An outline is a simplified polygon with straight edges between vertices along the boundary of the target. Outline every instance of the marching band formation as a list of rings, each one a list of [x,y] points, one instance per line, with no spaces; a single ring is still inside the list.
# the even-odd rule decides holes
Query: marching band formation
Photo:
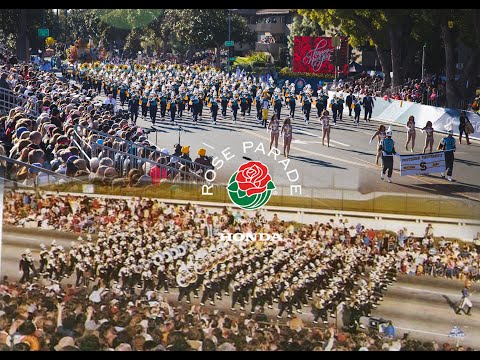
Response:
[[[209,108],[212,121],[216,122],[219,109],[223,118],[227,118],[227,111],[230,107],[233,122],[237,122],[239,113],[242,118],[252,113],[252,106],[256,111],[256,121],[266,120],[263,112],[271,108],[277,119],[281,119],[282,108],[286,107],[291,118],[295,115],[296,100],[300,101],[304,122],[309,124],[312,107],[316,108],[318,117],[322,116],[324,109],[330,108],[334,124],[343,117],[344,103],[348,106],[350,115],[353,109],[357,126],[361,109],[364,104],[366,121],[370,119],[373,106],[372,94],[368,93],[364,96],[354,95],[352,90],[345,100],[343,93],[335,94],[330,101],[326,89],[321,88],[315,92],[308,83],[303,89],[296,89],[296,85],[286,80],[281,87],[271,77],[267,80],[246,74],[229,74],[209,66],[189,66],[174,64],[160,64],[153,62],[147,65],[135,64],[136,65],[121,64],[117,65],[96,63],[92,64],[82,63],[75,72],[75,76],[82,85],[84,90],[94,90],[99,94],[103,91],[105,95],[112,94],[115,100],[119,96],[122,107],[127,103],[133,123],[137,120],[140,109],[143,119],[148,117],[155,124],[159,108],[161,120],[165,118],[168,111],[170,120],[174,122],[176,117],[183,118],[185,109],[190,113],[194,123],[202,118],[205,107]]]
[[[221,233],[227,231],[221,224],[231,219],[228,211],[216,215],[211,237],[201,228],[202,220],[211,215],[198,206],[188,208],[163,204],[150,200],[123,201],[110,199],[105,206],[117,209],[119,220],[104,220],[102,207],[93,211],[88,229],[97,235],[80,236],[68,250],[53,241],[49,249],[42,243],[39,255],[39,265],[37,271],[30,251],[24,254],[30,265],[21,267],[25,271],[21,282],[32,281],[34,276],[56,281],[71,277],[75,279],[75,285],[89,287],[93,281],[120,296],[133,292],[168,291],[173,287],[178,287],[178,301],[191,302],[191,295],[200,299],[200,305],[215,305],[215,301],[229,295],[232,310],[245,310],[249,304],[251,313],[262,312],[278,303],[279,319],[286,312],[289,319],[294,310],[301,315],[303,307],[311,306],[316,322],[321,318],[324,323],[328,322],[328,316],[335,317],[339,306],[349,308],[352,314],[352,326],[357,326],[360,316],[368,316],[382,299],[382,293],[395,279],[397,260],[393,253],[379,253],[350,237],[349,232],[342,233],[342,237],[348,236],[349,241],[339,241],[330,227],[322,228],[303,227],[296,229],[290,225],[273,225],[283,236],[281,241],[241,241],[222,239]],[[240,223],[230,225],[240,229],[261,229],[268,225],[260,211],[255,217],[243,217]],[[156,216],[142,219],[134,215],[146,211],[155,212]],[[85,197],[76,208],[80,213],[87,208]]]

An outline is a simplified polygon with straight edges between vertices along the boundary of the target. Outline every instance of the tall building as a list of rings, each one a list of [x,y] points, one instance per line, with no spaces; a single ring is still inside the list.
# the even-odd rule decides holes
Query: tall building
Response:
[[[255,51],[268,52],[272,54],[277,59],[280,55],[281,49],[287,47],[288,39],[290,32],[290,26],[293,21],[293,11],[286,9],[237,9],[233,12],[246,18],[247,23],[251,30],[257,34],[257,40],[255,44]],[[235,45],[235,51],[251,50],[251,48],[246,46],[240,47]]]

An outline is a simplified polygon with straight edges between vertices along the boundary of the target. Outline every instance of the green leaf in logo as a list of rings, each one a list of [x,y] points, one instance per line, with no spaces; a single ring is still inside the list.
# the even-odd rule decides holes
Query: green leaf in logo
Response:
[[[276,187],[274,183],[272,182],[274,181],[269,181],[269,183],[267,185],[267,190],[272,190],[276,189]]]
[[[244,191],[240,189],[238,189],[237,193],[239,198],[243,198],[243,197],[247,196],[247,195],[246,191]]]
[[[237,192],[238,188],[239,189],[237,181],[235,180],[236,178],[237,173],[234,173],[230,179],[229,182],[227,189],[229,191]]]

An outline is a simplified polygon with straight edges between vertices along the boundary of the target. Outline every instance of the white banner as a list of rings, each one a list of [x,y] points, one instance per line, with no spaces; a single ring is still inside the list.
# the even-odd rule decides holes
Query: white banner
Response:
[[[446,167],[445,162],[444,151],[440,151],[426,154],[400,155],[400,176],[413,175],[418,175],[432,173],[437,173],[444,172]]]

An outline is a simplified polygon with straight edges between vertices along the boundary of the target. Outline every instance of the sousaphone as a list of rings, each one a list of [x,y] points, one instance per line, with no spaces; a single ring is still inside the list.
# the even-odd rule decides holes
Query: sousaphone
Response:
[[[173,255],[170,250],[166,250],[161,253],[163,254],[165,261],[164,259],[165,263],[171,263],[174,259]]]
[[[177,251],[178,255],[178,258],[183,258],[187,253],[187,246],[183,244],[182,244],[177,247],[178,253]]]
[[[165,257],[162,252],[158,252],[154,254],[152,258],[153,258],[153,262],[157,267],[164,263],[165,261]]]
[[[190,282],[188,280],[190,273],[189,274],[188,270],[180,270],[176,276],[176,281],[179,287],[185,288],[185,287],[189,286]]]

